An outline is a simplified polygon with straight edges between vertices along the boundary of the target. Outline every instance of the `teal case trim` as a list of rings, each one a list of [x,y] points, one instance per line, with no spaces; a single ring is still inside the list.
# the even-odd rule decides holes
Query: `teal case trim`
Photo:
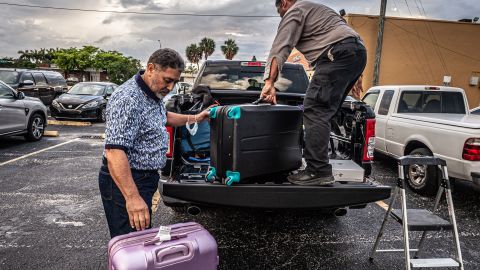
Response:
[[[229,187],[230,186],[234,183],[239,183],[240,181],[240,173],[238,172],[227,171],[226,174],[227,178],[226,183]]]
[[[217,116],[217,112],[219,107],[217,106],[218,107],[214,107],[210,109],[210,112],[209,117],[213,119],[215,119]]]
[[[213,182],[217,176],[217,172],[216,168],[212,167],[211,168],[206,177],[206,180],[209,182]]]
[[[234,106],[236,107],[231,107],[228,111],[227,115],[228,119],[233,119],[235,120],[240,119],[241,115],[241,108],[238,106]]]

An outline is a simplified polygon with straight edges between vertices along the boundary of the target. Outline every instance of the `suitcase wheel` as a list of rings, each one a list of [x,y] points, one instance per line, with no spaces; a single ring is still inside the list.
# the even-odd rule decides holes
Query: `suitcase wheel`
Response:
[[[226,184],[227,186],[231,186],[234,182],[233,178],[229,177],[227,178],[226,179]]]
[[[240,181],[240,173],[238,172],[227,171],[226,176],[228,177],[225,180],[225,184],[228,186],[232,186],[234,182],[235,183],[239,183]]]
[[[207,173],[206,177],[206,181],[209,182],[214,182],[214,181],[216,177],[216,169],[212,167],[208,173]]]

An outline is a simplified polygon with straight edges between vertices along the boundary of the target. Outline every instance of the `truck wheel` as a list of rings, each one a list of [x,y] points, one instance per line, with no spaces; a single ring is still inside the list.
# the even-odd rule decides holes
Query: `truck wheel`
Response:
[[[408,167],[408,184],[413,191],[419,194],[424,195],[430,196],[435,194],[438,190],[440,182],[437,167],[433,166],[417,165],[412,165]],[[409,153],[413,156],[433,156],[430,150],[426,148],[418,148]]]
[[[24,138],[28,141],[33,142],[41,140],[43,136],[45,127],[45,121],[43,117],[39,114],[34,114],[29,120],[27,128],[27,133]]]

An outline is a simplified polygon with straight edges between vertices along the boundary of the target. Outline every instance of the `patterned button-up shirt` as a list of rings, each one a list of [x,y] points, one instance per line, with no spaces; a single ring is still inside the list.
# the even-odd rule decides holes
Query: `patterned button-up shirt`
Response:
[[[145,83],[141,76],[144,72],[140,72],[122,85],[118,87],[109,99],[106,112],[107,113],[105,149],[120,149],[125,151],[131,168],[138,170],[158,170],[164,167],[166,162],[166,153],[168,149],[168,134],[165,127],[167,120],[165,107],[161,99],[157,97]]]

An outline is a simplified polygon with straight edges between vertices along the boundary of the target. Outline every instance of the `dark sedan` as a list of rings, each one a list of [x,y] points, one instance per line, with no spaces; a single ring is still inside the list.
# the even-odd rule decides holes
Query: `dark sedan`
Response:
[[[85,82],[74,85],[69,91],[53,101],[51,108],[51,114],[55,119],[61,119],[95,120],[101,122],[105,122],[106,118],[105,110],[108,98],[118,86],[112,83],[92,82]]]

